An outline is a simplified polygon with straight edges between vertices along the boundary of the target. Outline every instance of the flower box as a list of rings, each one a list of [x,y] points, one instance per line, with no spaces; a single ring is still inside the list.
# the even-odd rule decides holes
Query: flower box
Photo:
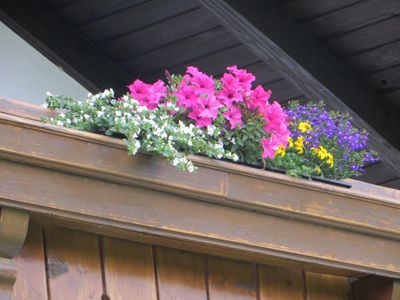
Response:
[[[32,218],[83,230],[205,253],[277,265],[299,266],[306,269],[353,276],[364,274],[376,274],[392,277],[400,277],[400,191],[351,180],[344,181],[353,184],[350,189],[292,177],[277,173],[197,156],[190,157],[199,168],[195,175],[181,172],[162,159],[148,155],[127,156],[125,144],[120,140],[96,134],[58,127],[40,122],[38,117],[49,112],[37,107],[1,99],[0,126],[0,169],[0,205],[25,210]]]

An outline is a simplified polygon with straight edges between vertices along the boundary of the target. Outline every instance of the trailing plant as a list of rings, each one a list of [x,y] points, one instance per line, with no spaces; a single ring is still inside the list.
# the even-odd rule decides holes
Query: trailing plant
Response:
[[[167,84],[160,80],[150,85],[138,79],[128,86],[129,93],[117,99],[111,89],[96,95],[89,94],[86,100],[80,101],[67,97],[48,94],[46,104],[48,108],[63,110],[61,114],[46,121],[59,126],[100,133],[112,136],[123,136],[127,144],[129,153],[133,155],[140,150],[157,154],[165,158],[172,164],[180,169],[194,171],[195,167],[187,157],[188,154],[202,154],[210,157],[221,158],[255,164],[259,164],[266,158],[274,158],[276,150],[287,147],[289,135],[287,117],[281,106],[276,102],[270,103],[271,91],[265,91],[262,86],[251,88],[256,76],[246,71],[231,65],[219,79],[215,79],[193,67],[188,67],[184,76],[167,74]]]
[[[366,130],[361,131],[351,125],[351,119],[349,115],[332,111],[328,112],[325,108],[322,102],[316,104],[311,102],[302,106],[296,101],[292,101],[289,105],[286,111],[290,122],[289,129],[291,133],[287,148],[280,147],[276,153],[273,159],[268,160],[268,165],[272,167],[284,169],[290,175],[298,176],[303,175],[309,176],[313,175],[336,179],[341,179],[359,175],[363,173],[362,167],[377,160],[377,154],[373,151],[366,150],[368,137]]]

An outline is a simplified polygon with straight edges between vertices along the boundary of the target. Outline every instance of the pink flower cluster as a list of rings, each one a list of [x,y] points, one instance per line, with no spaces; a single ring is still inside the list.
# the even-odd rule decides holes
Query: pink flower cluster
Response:
[[[265,120],[266,124],[264,128],[268,137],[261,140],[263,151],[262,158],[273,158],[280,145],[286,148],[290,134],[285,114],[282,108],[277,102],[269,103],[271,91],[266,91],[260,85],[252,90],[252,84],[255,80],[255,76],[243,69],[239,69],[235,66],[228,67],[226,72],[220,77],[221,88],[216,89],[216,81],[210,76],[191,66],[187,70],[176,90],[168,94],[167,89],[163,82],[159,80],[153,84],[147,84],[137,79],[128,87],[133,97],[151,110],[157,108],[159,104],[164,102],[168,96],[175,96],[177,106],[185,111],[187,117],[195,121],[196,126],[201,127],[212,125],[218,116],[222,115],[226,121],[226,126],[232,129],[243,127],[243,114],[247,112],[255,114]]]
[[[153,110],[153,109],[157,108],[160,102],[167,94],[167,90],[165,86],[163,81],[159,80],[153,84],[147,84],[142,81],[137,79],[133,83],[128,86],[128,88],[133,98],[137,100],[141,106],[145,106],[149,109]]]

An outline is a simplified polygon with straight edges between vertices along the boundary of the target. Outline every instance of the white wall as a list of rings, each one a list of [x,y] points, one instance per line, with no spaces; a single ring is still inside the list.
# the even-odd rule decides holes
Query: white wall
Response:
[[[43,103],[46,96],[46,92],[49,91],[54,94],[61,94],[79,98],[85,97],[88,91],[58,67],[51,62],[21,38],[8,28],[5,24],[0,22],[0,97],[9,98],[37,104]]]

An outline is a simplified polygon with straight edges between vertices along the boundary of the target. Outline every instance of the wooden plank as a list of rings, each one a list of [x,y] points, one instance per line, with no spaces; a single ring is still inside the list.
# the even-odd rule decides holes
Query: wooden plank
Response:
[[[318,37],[335,36],[346,32],[353,31],[359,28],[367,26],[397,15],[400,13],[400,2],[396,0],[371,0],[367,1],[362,1],[325,15],[311,19],[306,24],[311,31]],[[333,3],[337,1],[329,1]]]
[[[28,2],[21,0],[13,1],[2,1],[0,8],[0,17],[3,22],[34,47],[55,64],[62,67],[64,71],[76,80],[86,88],[92,92],[97,92],[112,87],[117,93],[126,91],[126,86],[131,80],[131,75],[126,71],[115,64],[83,35],[74,28],[61,20],[54,12],[42,2],[34,0]]]
[[[177,65],[183,64],[189,61],[206,57],[211,54],[233,46],[238,43],[224,28],[220,27],[214,28],[183,40],[181,40],[161,48],[159,48],[141,55],[130,58],[122,63],[129,69],[137,74],[149,73],[153,73],[161,70],[168,69]]]
[[[75,24],[79,24],[90,23],[91,21],[100,19],[116,13],[122,10],[126,10],[137,6],[149,1],[150,0],[110,0],[102,2],[100,6],[98,0],[78,0],[74,1],[68,5],[64,5],[60,7],[56,7],[57,14],[58,14],[68,21],[70,23]],[[53,0],[45,0],[51,4],[55,1]]]
[[[327,46],[339,56],[345,57],[355,55],[369,50],[370,49],[384,45],[396,41],[400,38],[400,33],[396,30],[392,29],[400,27],[400,18],[390,18],[383,21],[339,36],[326,39],[323,41]]]
[[[171,74],[181,74],[185,72],[187,66],[197,66],[201,70],[210,74],[221,74],[225,71],[227,66],[235,65],[235,64],[239,67],[258,62],[260,60],[242,44],[238,44],[230,48],[222,50],[218,52],[205,57],[195,59],[189,62],[187,62],[181,65],[168,68]],[[144,78],[146,78],[146,80],[153,81],[159,78],[164,78],[164,70],[160,70],[160,71],[149,74],[144,74]]]
[[[352,289],[353,300],[396,300],[400,299],[400,282],[390,278],[386,278],[377,276],[368,276],[363,278],[353,281],[351,285]]]
[[[13,299],[24,300],[44,300],[48,299],[47,292],[45,262],[42,232],[42,228],[38,223],[31,222],[29,226],[27,237],[24,244],[15,259],[17,270],[17,278],[14,286]]]
[[[160,299],[175,299],[179,300],[192,299],[207,299],[206,282],[205,256],[188,252],[159,247],[155,247],[156,264],[158,280],[159,295]]]
[[[365,79],[373,86],[377,89],[380,90],[391,90],[400,88],[400,65],[396,65],[398,66],[391,67],[382,71],[374,73],[374,74],[366,76]]]
[[[265,89],[270,89],[272,92],[272,96],[271,100],[276,101],[281,103],[286,101],[291,100],[297,99],[300,94],[301,96],[301,91],[300,91],[294,86],[282,78],[282,79],[275,81],[271,83],[267,83],[263,84],[263,85]]]
[[[323,3],[319,0],[294,0],[286,2],[284,6],[290,15],[300,21],[327,14],[358,3],[361,0],[344,0],[326,1]]]
[[[303,275],[301,270],[295,269],[281,268],[269,266],[259,266],[259,278],[260,300],[266,300],[270,299],[277,300],[304,300],[305,289],[304,284]]]
[[[157,299],[156,283],[155,279],[153,257],[152,249],[150,245],[137,243],[113,238],[104,237],[103,241],[104,261],[104,268],[105,284],[108,298],[113,300],[136,299]]]
[[[348,280],[346,277],[342,277],[316,273],[306,272],[307,300],[351,300]]]
[[[382,186],[390,187],[391,188],[396,189],[400,189],[400,177],[396,178],[395,178],[382,184]]]
[[[216,27],[217,23],[211,14],[207,13],[204,9],[199,8],[186,13],[174,16],[174,17],[140,30],[129,33],[111,41],[107,41],[99,44],[108,54],[117,59],[126,59],[147,52],[178,40],[186,38]]]
[[[400,64],[400,40],[398,40],[367,51],[351,57],[345,60],[355,68],[362,74],[366,74],[389,68],[389,67]]]
[[[106,39],[115,38],[151,25],[162,21],[177,15],[199,7],[198,3],[193,0],[154,0],[146,2],[141,5],[122,10],[110,15],[109,16],[90,23],[84,24],[79,27],[90,39],[96,42],[105,40]]]
[[[311,99],[320,99],[324,101],[336,110],[349,112],[353,117],[353,123],[360,128],[366,128],[370,133],[370,145],[379,152],[382,158],[388,166],[398,173],[400,169],[400,153],[396,147],[400,147],[400,136],[395,133],[390,122],[385,122],[386,111],[391,109],[391,104],[379,102],[380,96],[372,89],[366,86],[364,82],[324,46],[306,31],[292,22],[272,0],[267,1],[263,0],[252,1],[251,5],[240,0],[199,0],[201,4],[216,16],[222,25],[261,59],[281,72],[288,81],[298,88],[306,96]],[[400,125],[400,120],[393,120],[394,124]],[[390,140],[389,144],[385,139]]]
[[[366,172],[358,178],[362,181],[375,184],[379,184],[380,183],[397,177],[397,173],[390,171],[392,170],[388,170],[382,162],[378,162],[374,164],[366,167],[365,168]]]
[[[101,299],[103,293],[100,263],[98,237],[95,235],[83,232],[75,231],[59,227],[47,227],[45,230],[45,240],[47,256],[48,283],[50,292],[49,299],[76,299],[78,300]]]
[[[237,299],[243,300],[248,299],[256,299],[257,295],[256,268],[254,264],[222,258],[212,257],[207,257],[208,265],[208,282],[210,299],[228,299],[232,300]]]

